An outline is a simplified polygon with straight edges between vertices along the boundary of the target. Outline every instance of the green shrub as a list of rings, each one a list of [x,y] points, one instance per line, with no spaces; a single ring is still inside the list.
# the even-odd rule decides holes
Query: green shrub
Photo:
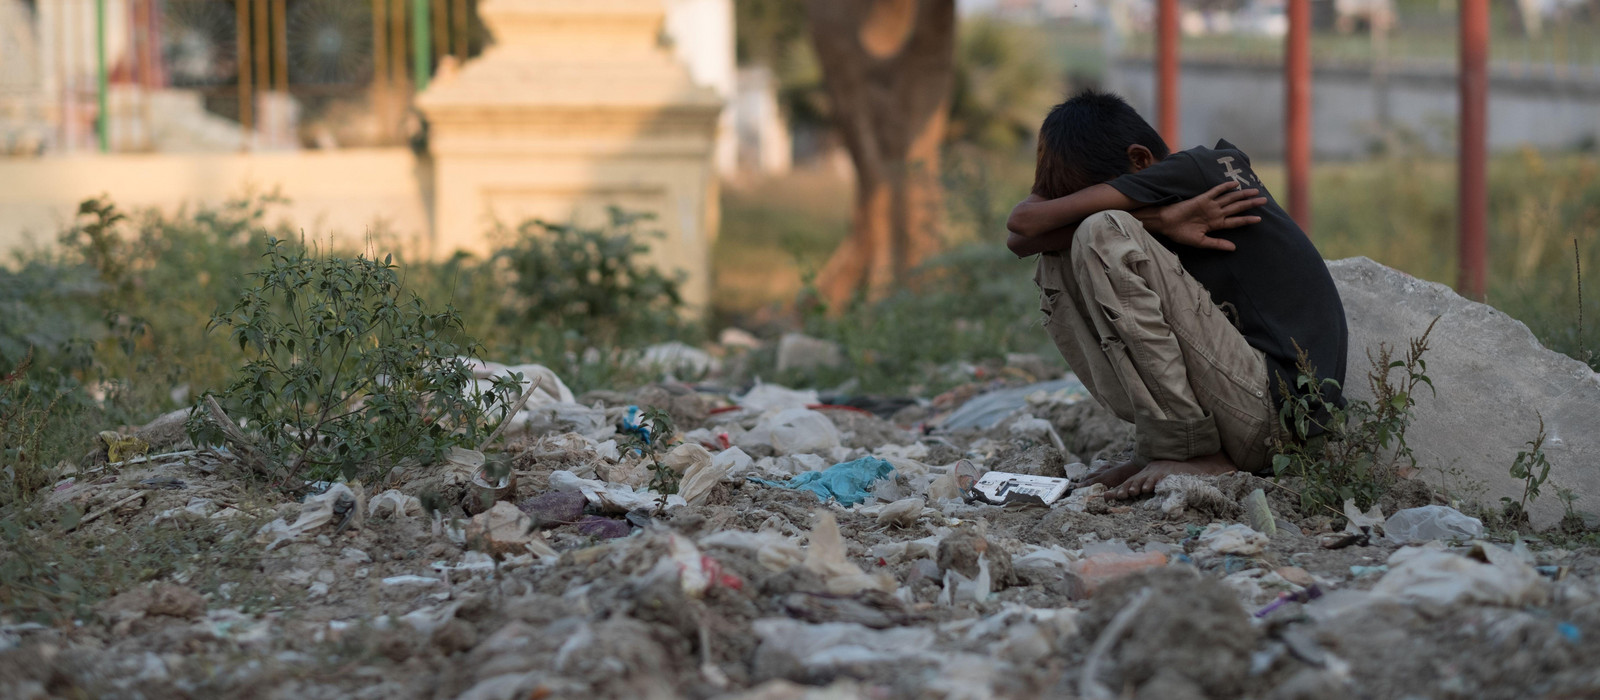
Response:
[[[680,328],[678,314],[683,310],[682,277],[665,275],[642,258],[650,251],[646,238],[662,238],[662,233],[642,230],[641,224],[653,217],[610,208],[608,225],[599,229],[532,219],[518,226],[511,244],[495,252],[493,258],[507,284],[508,296],[502,300],[501,320],[525,327],[571,333],[589,342],[624,345],[653,341]]]
[[[451,293],[471,292],[493,300],[494,318],[479,333],[498,358],[541,362],[554,369],[578,391],[651,378],[635,370],[631,352],[640,346],[672,339],[696,340],[701,335],[697,324],[684,319],[683,275],[667,275],[648,262],[649,241],[663,235],[644,226],[652,217],[611,207],[607,225],[596,227],[531,220],[497,232],[491,237],[504,242],[487,261],[473,268],[469,261],[458,259],[434,274],[471,275],[476,282],[457,283]]]
[[[229,338],[250,359],[221,395],[232,419],[244,419],[258,434],[267,455],[290,460],[280,475],[285,478],[331,479],[338,476],[354,479],[376,476],[403,458],[434,459],[453,446],[474,444],[485,435],[486,417],[497,407],[503,412],[519,392],[511,379],[500,379],[492,392],[478,392],[466,358],[479,352],[476,342],[466,337],[459,316],[452,308],[429,313],[418,296],[403,290],[392,259],[317,257],[302,247],[268,239],[265,267],[249,276],[256,281],[226,313],[218,314],[211,325],[229,329]],[[218,427],[197,418],[190,423],[197,442],[220,443]]]
[[[1320,508],[1339,514],[1342,502],[1353,499],[1361,510],[1369,509],[1398,478],[1403,467],[1415,467],[1416,461],[1406,440],[1418,388],[1425,384],[1432,389],[1424,358],[1432,325],[1410,343],[1403,358],[1395,359],[1390,346],[1381,343],[1377,356],[1368,356],[1372,363],[1367,377],[1373,401],[1347,399],[1342,407],[1327,398],[1339,393],[1339,383],[1331,378],[1320,378],[1302,351],[1295,388],[1280,385],[1280,392],[1285,398],[1279,417],[1289,438],[1278,445],[1272,463],[1276,477],[1298,479],[1302,508],[1309,513]]]

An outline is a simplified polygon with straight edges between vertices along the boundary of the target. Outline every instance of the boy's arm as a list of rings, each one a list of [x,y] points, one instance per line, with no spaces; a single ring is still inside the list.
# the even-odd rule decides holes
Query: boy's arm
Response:
[[[1098,184],[1060,198],[1048,200],[1033,194],[1015,206],[1007,222],[1008,231],[1023,237],[1035,237],[1064,228],[1070,230],[1095,213],[1111,210],[1133,210],[1144,206],[1107,184]]]
[[[1007,243],[1008,248],[1020,257],[1069,248],[1077,225],[1094,213],[1111,209],[1130,211],[1151,232],[1188,246],[1228,251],[1235,250],[1234,244],[1226,240],[1207,236],[1209,232],[1236,228],[1259,222],[1260,216],[1244,215],[1249,209],[1265,205],[1268,200],[1255,189],[1242,189],[1231,180],[1190,199],[1164,206],[1147,206],[1129,198],[1108,185],[1098,185],[1056,200],[1045,200],[1034,194],[1018,204],[1007,223],[1011,231]],[[1080,214],[1069,223],[1031,234],[1012,225],[1017,219],[1019,211],[1023,213],[1023,227],[1033,227],[1037,219],[1075,214],[1076,208],[1088,204],[1110,203],[1114,198],[1101,194],[1063,204],[1057,204],[1099,188],[1110,190],[1127,202],[1127,206],[1109,206]]]
[[[1041,235],[1033,236],[1024,236],[1016,232],[1009,233],[1007,241],[1007,248],[1020,258],[1027,257],[1046,252],[1065,250],[1071,245],[1072,237],[1076,229],[1070,226],[1047,232]]]

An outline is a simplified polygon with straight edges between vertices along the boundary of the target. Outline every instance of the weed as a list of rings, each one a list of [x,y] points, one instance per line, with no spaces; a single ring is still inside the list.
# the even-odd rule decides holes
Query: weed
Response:
[[[266,267],[250,275],[256,281],[229,310],[213,318],[212,327],[228,327],[230,338],[250,359],[220,396],[231,412],[258,431],[267,453],[291,460],[279,475],[285,481],[305,474],[312,480],[377,476],[401,458],[434,459],[453,446],[476,444],[484,432],[486,414],[505,405],[519,393],[513,380],[501,377],[490,392],[479,392],[465,357],[479,352],[475,342],[465,338],[459,316],[452,308],[430,314],[417,296],[403,291],[392,259],[320,257],[273,238],[267,244]],[[197,417],[189,424],[197,443],[219,444],[219,428]]]
[[[51,475],[41,457],[43,437],[52,415],[56,410],[61,396],[29,382],[26,377],[33,357],[30,353],[25,355],[19,365],[6,374],[0,375],[0,461],[5,479],[5,489],[0,491],[1,503],[16,502],[50,483]]]
[[[1514,500],[1509,497],[1501,497],[1503,514],[1508,523],[1526,522],[1528,517],[1528,506],[1539,497],[1541,487],[1548,479],[1551,466],[1543,450],[1547,435],[1541,415],[1536,437],[1525,444],[1529,449],[1518,452],[1509,470],[1510,477],[1523,481],[1524,487],[1520,500]]]
[[[1344,500],[1353,499],[1362,510],[1374,504],[1400,476],[1403,468],[1415,468],[1416,461],[1406,440],[1418,388],[1425,384],[1432,390],[1432,381],[1426,374],[1425,355],[1433,322],[1420,336],[1410,341],[1404,357],[1396,359],[1390,346],[1381,343],[1376,356],[1369,352],[1370,369],[1367,378],[1374,400],[1348,400],[1343,407],[1328,398],[1341,390],[1338,381],[1319,377],[1303,351],[1300,356],[1295,391],[1283,383],[1279,391],[1285,398],[1279,417],[1290,439],[1280,442],[1272,462],[1277,478],[1299,478],[1302,506],[1307,512],[1322,508],[1337,513]],[[1390,377],[1399,369],[1399,378]]]
[[[1581,498],[1573,489],[1566,487],[1556,487],[1555,491],[1556,497],[1563,503],[1563,516],[1559,524],[1559,529],[1564,532],[1573,534],[1580,533],[1587,529],[1582,515],[1576,510],[1575,503]]]
[[[653,475],[649,485],[652,490],[665,494],[677,493],[680,478],[678,474],[660,461],[660,448],[671,443],[677,429],[666,410],[651,408],[629,416],[625,423],[627,435],[622,445],[623,452],[637,452],[650,462],[648,467]]]

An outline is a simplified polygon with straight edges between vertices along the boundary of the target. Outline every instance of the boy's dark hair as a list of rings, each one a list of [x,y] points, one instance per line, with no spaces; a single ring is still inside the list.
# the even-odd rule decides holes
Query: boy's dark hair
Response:
[[[1036,172],[1033,193],[1048,199],[1060,198],[1091,186],[1107,182],[1131,171],[1126,149],[1133,144],[1143,145],[1159,160],[1167,157],[1170,152],[1162,137],[1124,100],[1115,94],[1086,90],[1051,109],[1041,125],[1038,143]]]

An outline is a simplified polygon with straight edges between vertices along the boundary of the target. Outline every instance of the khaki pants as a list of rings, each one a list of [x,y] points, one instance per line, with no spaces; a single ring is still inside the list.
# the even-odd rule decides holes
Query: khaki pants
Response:
[[[1041,291],[1041,306],[1050,335],[1073,371],[1100,403],[1136,427],[1136,449],[1140,458],[1182,460],[1223,452],[1243,471],[1262,472],[1270,466],[1269,446],[1277,425],[1263,353],[1251,347],[1198,281],[1186,272],[1176,256],[1153,238],[1131,214],[1113,210],[1088,217],[1077,229],[1069,252],[1043,254],[1039,259],[1035,280]]]

